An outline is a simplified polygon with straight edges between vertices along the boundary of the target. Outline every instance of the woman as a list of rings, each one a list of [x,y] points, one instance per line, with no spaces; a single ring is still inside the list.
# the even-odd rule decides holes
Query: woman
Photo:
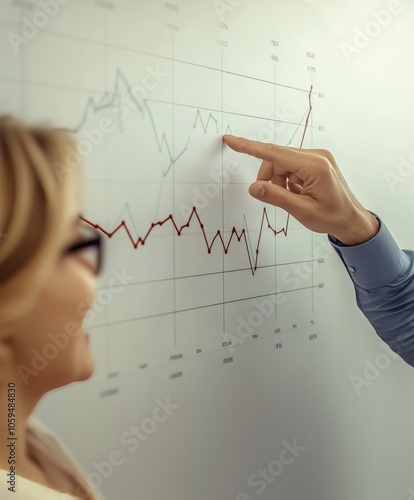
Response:
[[[100,235],[84,227],[79,218],[81,207],[81,172],[55,170],[54,165],[65,165],[65,151],[74,146],[74,140],[68,130],[40,127],[28,127],[15,119],[5,116],[0,118],[0,462],[0,498],[45,499],[77,498],[90,500],[98,498],[97,494],[90,488],[78,466],[56,438],[31,416],[38,402],[50,390],[90,378],[94,370],[94,363],[90,353],[88,336],[83,330],[83,321],[88,311],[83,304],[91,304],[95,291],[95,278],[100,266]],[[47,348],[45,366],[34,363],[35,352],[40,353]]]

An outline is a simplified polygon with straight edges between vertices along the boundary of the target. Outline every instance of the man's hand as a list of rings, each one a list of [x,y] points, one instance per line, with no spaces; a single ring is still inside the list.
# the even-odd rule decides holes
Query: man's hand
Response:
[[[245,153],[263,160],[257,176],[257,181],[252,184],[249,189],[250,194],[259,200],[284,209],[310,230],[321,233],[329,233],[346,245],[356,245],[367,241],[376,235],[380,226],[378,219],[361,205],[351,192],[332,154],[328,150],[308,149],[299,149],[268,144],[224,134],[223,139],[228,146],[237,152]]]

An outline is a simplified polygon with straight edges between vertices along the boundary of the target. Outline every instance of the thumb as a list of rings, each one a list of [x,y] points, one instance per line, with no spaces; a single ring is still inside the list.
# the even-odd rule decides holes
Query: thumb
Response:
[[[295,216],[305,210],[306,200],[298,194],[293,193],[283,187],[264,181],[257,181],[250,186],[249,193],[255,198],[265,203],[267,203],[283,209]]]

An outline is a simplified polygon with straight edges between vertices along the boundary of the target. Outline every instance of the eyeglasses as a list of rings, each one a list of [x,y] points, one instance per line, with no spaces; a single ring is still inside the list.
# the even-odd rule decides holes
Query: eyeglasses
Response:
[[[83,257],[89,264],[96,275],[100,273],[103,259],[103,251],[102,236],[100,232],[85,223],[82,228],[82,241],[70,246],[65,252],[66,254],[70,253],[81,252]]]

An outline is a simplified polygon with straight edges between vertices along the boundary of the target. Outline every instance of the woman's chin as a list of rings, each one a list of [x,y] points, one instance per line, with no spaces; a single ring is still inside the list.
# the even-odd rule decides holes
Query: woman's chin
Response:
[[[95,361],[91,352],[89,344],[89,334],[84,333],[84,341],[79,342],[76,349],[71,352],[70,356],[63,358],[67,351],[63,350],[60,354],[60,358],[57,357],[47,368],[43,374],[42,381],[38,380],[43,387],[48,386],[48,390],[52,390],[69,385],[76,382],[82,382],[91,378],[95,370]]]

